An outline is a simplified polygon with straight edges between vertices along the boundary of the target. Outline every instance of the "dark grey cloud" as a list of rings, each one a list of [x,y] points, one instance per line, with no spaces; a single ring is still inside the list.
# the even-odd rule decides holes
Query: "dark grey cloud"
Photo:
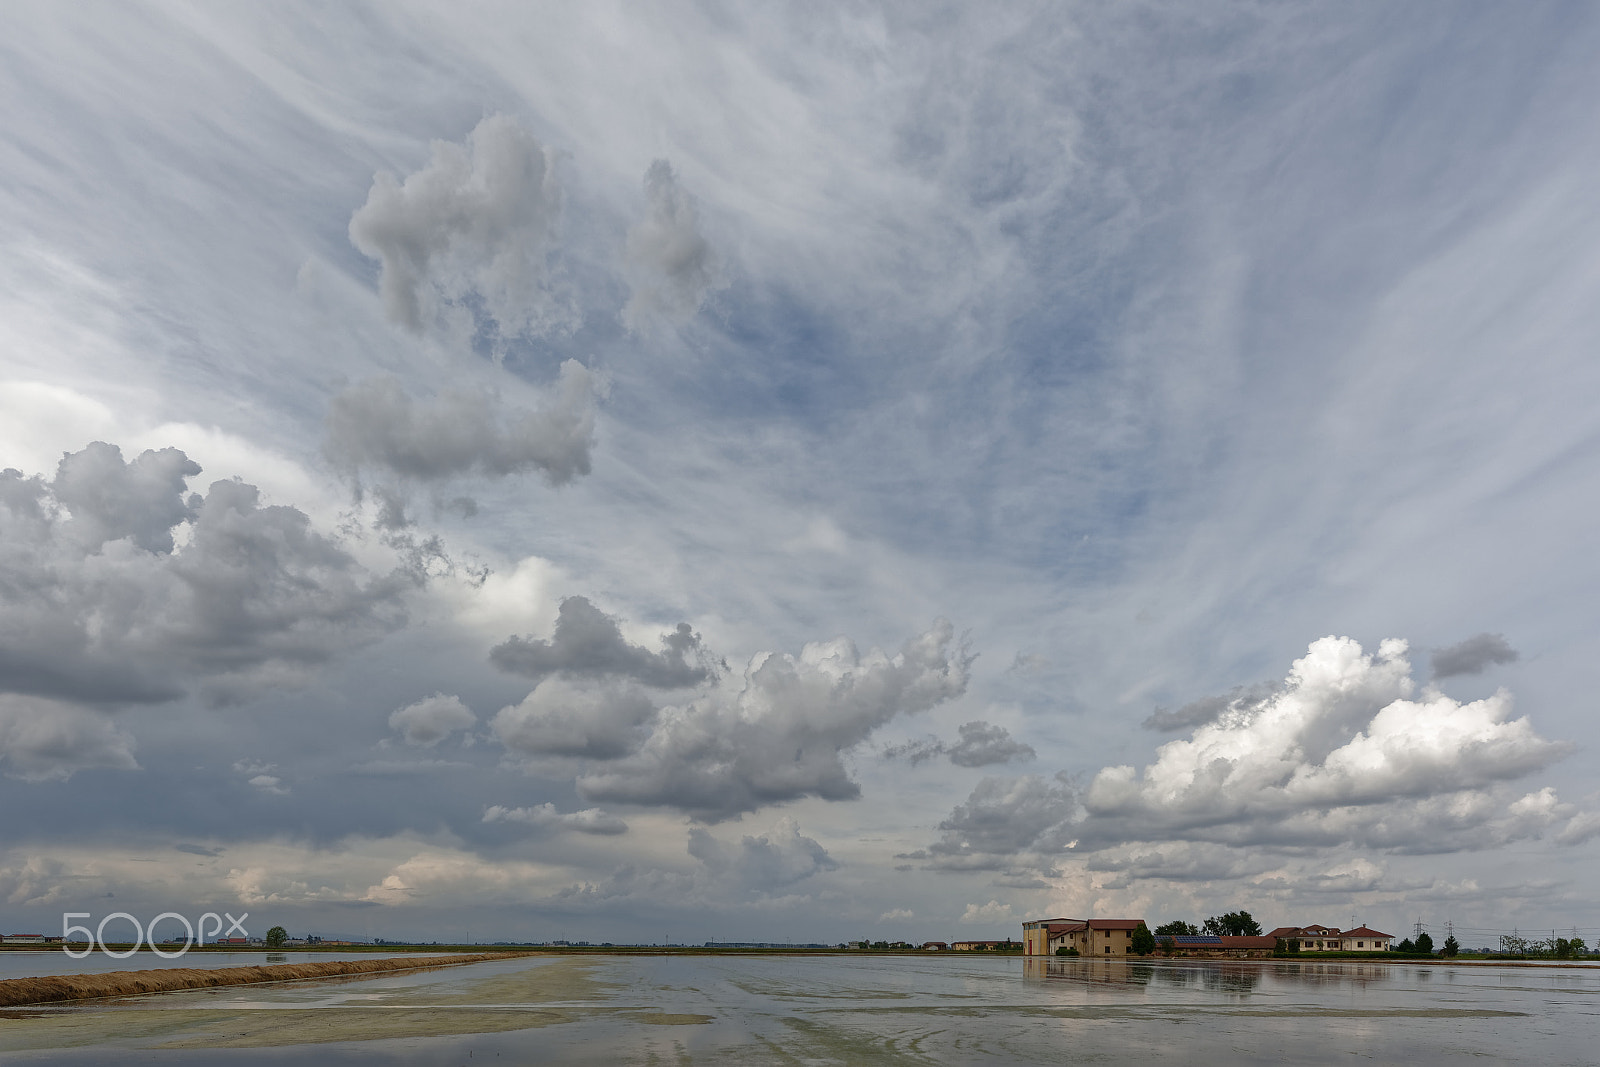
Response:
[[[717,256],[700,230],[697,206],[691,196],[681,187],[669,161],[658,159],[652,163],[643,179],[648,208],[648,216],[628,232],[627,254],[632,293],[623,313],[624,323],[637,330],[654,314],[676,321],[686,320],[698,310],[707,293],[717,285]]]
[[[556,676],[546,678],[518,704],[503,708],[489,723],[493,734],[510,753],[527,758],[558,756],[603,760],[619,758],[637,750],[648,737],[647,727],[658,709],[638,687],[625,682]]]
[[[699,684],[712,677],[713,664],[697,633],[685,622],[662,636],[662,652],[653,652],[625,640],[617,620],[598,609],[584,596],[571,596],[561,602],[553,635],[549,640],[514,636],[490,650],[490,662],[503,671],[538,680],[556,672],[585,677],[629,678],[644,685],[659,688],[681,688]]]
[[[784,817],[767,833],[743,836],[737,844],[725,844],[703,828],[691,828],[688,840],[688,852],[723,884],[731,884],[747,890],[765,891],[783,888],[823,872],[837,869],[839,865],[819,842],[803,834],[794,819]]]
[[[884,749],[884,757],[892,759],[904,759],[914,765],[945,755],[954,764],[965,767],[978,767],[1036,758],[1035,750],[1027,744],[1015,741],[1004,727],[982,721],[975,721],[958,726],[959,741],[953,744],[936,739],[919,740]]]
[[[552,485],[561,485],[590,472],[599,381],[576,360],[567,360],[561,368],[553,402],[532,410],[512,408],[488,391],[445,391],[429,401],[415,401],[390,377],[360,383],[335,396],[330,404],[323,449],[331,464],[350,477],[399,480],[402,484],[435,483],[462,476],[500,477],[537,471]],[[384,503],[397,511],[391,525],[406,525],[401,497]]]
[[[752,662],[740,691],[717,685],[685,705],[663,708],[651,724],[649,736],[637,752],[617,762],[591,770],[578,779],[579,795],[598,801],[674,807],[706,820],[729,818],[771,804],[813,795],[828,800],[855,799],[861,792],[845,766],[844,756],[894,717],[926,710],[964,693],[972,657],[954,643],[953,628],[940,619],[930,631],[910,641],[893,657],[875,649],[863,656],[847,638],[806,645],[799,657],[771,653]]]
[[[1015,760],[1027,760],[1035,758],[1036,754],[1032,746],[1013,740],[1006,728],[980,721],[965,723],[958,728],[959,741],[947,751],[951,762],[962,767],[977,767],[1005,763]]]
[[[226,850],[221,847],[210,847],[189,843],[178,843],[173,846],[174,850],[188,854],[205,857],[212,858],[222,855]]]
[[[1164,732],[1174,732],[1210,723],[1230,711],[1240,714],[1247,714],[1271,697],[1278,690],[1275,683],[1266,682],[1235,688],[1226,694],[1199,699],[1172,711],[1159,707],[1140,724],[1146,729]]]
[[[1519,653],[1509,645],[1503,635],[1485,632],[1471,637],[1457,644],[1433,651],[1431,659],[1434,679],[1468,674],[1480,674],[1490,666],[1514,662],[1520,658]]]
[[[186,494],[186,480],[199,469],[176,449],[146,452],[125,464],[117,447],[98,443],[63,458],[52,481],[10,470],[0,477],[0,690],[91,703],[160,702],[177,698],[195,684],[211,702],[229,702],[273,685],[296,684],[341,651],[367,643],[405,622],[405,598],[415,583],[407,573],[371,576],[333,539],[312,529],[308,516],[290,506],[263,506],[257,488],[238,481],[214,481],[205,494]]]
[[[555,156],[512,118],[500,114],[483,119],[463,144],[434,141],[430,162],[401,181],[388,171],[377,174],[365,204],[351,216],[349,238],[360,251],[381,263],[380,290],[388,317],[410,331],[421,332],[443,304],[469,302],[481,305],[506,334],[545,325],[554,312],[546,286],[548,245],[561,205],[561,191],[554,172]]]
[[[628,829],[626,822],[597,808],[584,809],[576,812],[562,813],[551,802],[535,807],[508,807],[494,805],[485,809],[482,819],[485,823],[503,822],[520,824],[546,830],[567,831],[600,836],[614,836],[626,833]]]
[[[958,805],[938,827],[942,836],[927,849],[936,867],[955,868],[974,866],[985,868],[1007,866],[994,857],[1012,857],[1025,852],[1058,853],[1075,838],[1074,823],[1080,818],[1081,808],[1076,791],[1061,774],[1052,779],[1037,775],[1026,775],[1014,779],[986,778],[976,786],[965,803]]]
[[[390,727],[398,733],[407,745],[433,747],[456,731],[470,729],[477,721],[476,717],[458,696],[437,693],[391,712],[388,720]]]
[[[0,692],[0,770],[10,776],[32,781],[69,778],[76,771],[90,769],[138,769],[134,739],[101,711],[56,700]]]
[[[125,464],[120,449],[104,442],[94,442],[80,452],[62,457],[52,487],[56,502],[67,510],[71,517],[61,531],[91,552],[97,551],[108,541],[126,539],[148,552],[170,553],[174,546],[172,528],[195,517],[192,505],[183,497],[188,478],[201,473],[201,468],[176,447],[144,452]]]

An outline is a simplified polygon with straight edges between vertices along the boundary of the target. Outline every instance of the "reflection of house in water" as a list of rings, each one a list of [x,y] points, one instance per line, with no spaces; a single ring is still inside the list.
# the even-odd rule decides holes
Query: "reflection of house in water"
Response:
[[[1394,965],[1386,963],[1349,961],[1305,962],[1279,960],[1268,963],[1216,959],[1068,958],[1035,956],[1024,959],[1024,979],[1031,981],[1063,982],[1083,986],[1123,986],[1180,992],[1185,989],[1212,994],[1246,996],[1263,987],[1295,985],[1364,988],[1372,984],[1389,982],[1393,979]]]
[[[1276,981],[1312,985],[1338,985],[1349,984],[1363,988],[1369,984],[1390,981],[1392,966],[1384,963],[1350,962],[1291,962],[1279,961],[1272,964],[1271,973]]]
[[[1253,991],[1263,978],[1263,967],[1227,961],[1164,961],[1130,960],[1126,958],[1053,958],[1031,957],[1024,961],[1024,978],[1038,981],[1061,981],[1087,985],[1191,987],[1217,993],[1244,995]]]

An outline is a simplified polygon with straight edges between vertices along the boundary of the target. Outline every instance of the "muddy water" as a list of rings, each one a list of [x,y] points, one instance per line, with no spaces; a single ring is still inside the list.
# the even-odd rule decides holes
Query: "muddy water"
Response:
[[[449,970],[366,980],[185,992],[49,1010],[0,1012],[0,1063],[65,1065],[408,1064],[965,1064],[1150,1063],[1317,1064],[1361,1060],[1421,1067],[1434,1064],[1595,1064],[1600,1059],[1600,969],[1506,968],[1375,963],[1033,961],[947,956],[919,957],[560,957],[497,961]]]

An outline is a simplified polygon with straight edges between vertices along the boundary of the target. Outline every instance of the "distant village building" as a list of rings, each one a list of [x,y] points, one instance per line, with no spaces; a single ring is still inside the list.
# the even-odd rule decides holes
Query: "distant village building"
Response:
[[[1267,936],[1287,942],[1298,942],[1299,951],[1340,951],[1347,952],[1388,951],[1392,946],[1394,936],[1371,929],[1364,925],[1354,929],[1342,931],[1336,928],[1313,924],[1304,928],[1279,927]]]
[[[921,948],[925,951],[944,951],[949,950],[949,944],[939,941],[930,941],[922,944]]]
[[[952,951],[994,950],[1017,944],[1009,939],[1003,940],[968,940],[951,942],[948,947]]]
[[[0,942],[7,944],[46,944],[48,939],[45,934],[9,934],[0,936]]]
[[[1143,923],[1142,919],[1081,919],[1061,918],[1024,922],[1024,952],[1028,955],[1055,955],[1060,948],[1075,949],[1081,956],[1123,956],[1128,954],[1134,930]]]

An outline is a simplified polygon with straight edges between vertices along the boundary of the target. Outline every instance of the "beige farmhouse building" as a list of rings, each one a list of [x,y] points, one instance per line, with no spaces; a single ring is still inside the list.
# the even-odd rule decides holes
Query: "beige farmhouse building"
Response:
[[[1026,955],[1053,955],[1061,948],[1076,949],[1081,956],[1123,956],[1128,954],[1133,932],[1142,923],[1143,919],[1080,919],[1061,918],[1024,922],[1024,951]]]

